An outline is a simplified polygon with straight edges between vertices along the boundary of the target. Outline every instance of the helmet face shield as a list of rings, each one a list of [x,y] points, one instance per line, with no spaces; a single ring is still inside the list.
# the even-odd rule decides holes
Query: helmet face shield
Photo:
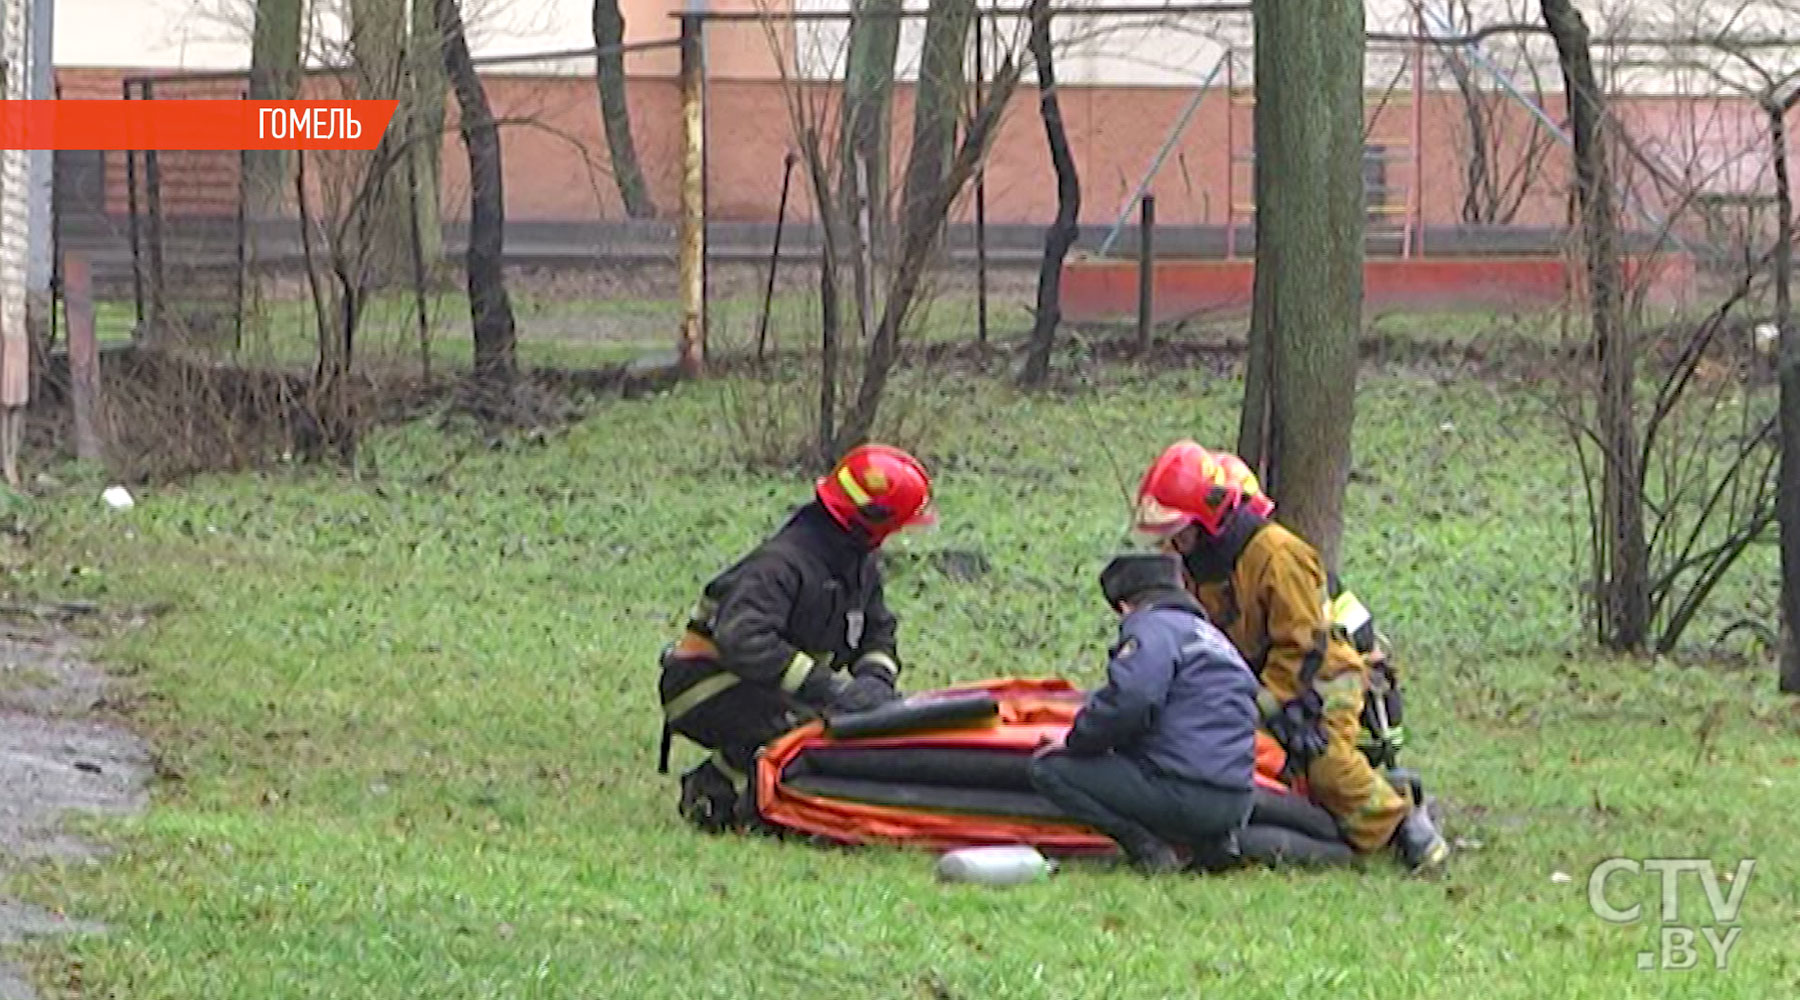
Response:
[[[1193,516],[1164,505],[1154,497],[1147,494],[1140,497],[1133,518],[1132,533],[1148,543],[1162,542],[1172,537],[1194,521]]]
[[[1166,449],[1146,473],[1139,487],[1138,504],[1134,519],[1138,531],[1165,538],[1194,523],[1209,535],[1218,535],[1229,515],[1245,500],[1243,490],[1229,475],[1217,457],[1191,440],[1182,440]]]
[[[939,516],[935,501],[928,497],[922,506],[910,517],[901,524],[897,531],[904,534],[933,534],[939,526]]]

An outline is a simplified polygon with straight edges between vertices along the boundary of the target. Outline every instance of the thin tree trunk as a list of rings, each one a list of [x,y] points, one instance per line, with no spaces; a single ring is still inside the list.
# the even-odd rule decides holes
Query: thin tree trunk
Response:
[[[933,205],[956,147],[957,124],[966,99],[964,65],[968,35],[975,9],[974,0],[930,0],[922,48],[910,154],[905,174],[902,223],[907,234],[932,226]]]
[[[1794,329],[1791,298],[1793,226],[1793,204],[1788,165],[1786,117],[1791,104],[1772,103],[1767,109],[1770,122],[1778,214],[1777,239],[1774,256],[1778,341],[1780,465],[1776,500],[1781,568],[1781,626],[1779,691],[1800,695],[1800,643],[1795,640],[1800,628],[1800,333]]]
[[[858,0],[854,7],[847,60],[844,113],[845,123],[839,168],[839,189],[844,203],[844,218],[855,220],[861,211],[856,202],[860,171],[867,171],[866,199],[870,218],[870,242],[879,247],[888,237],[889,215],[889,178],[891,166],[892,104],[897,57],[902,0]]]
[[[930,169],[920,167],[919,158],[936,155],[928,148],[922,150],[916,136],[908,173],[907,208],[902,225],[902,240],[899,259],[865,365],[854,408],[840,430],[837,451],[865,439],[872,430],[898,348],[902,327],[906,324],[952,204],[991,147],[1001,117],[1017,85],[1021,70],[1009,56],[998,70],[985,103],[975,115],[950,164],[931,188],[913,187],[914,178],[923,178],[921,185],[930,183]]]
[[[1288,525],[1314,543],[1329,567],[1336,568],[1342,528],[1342,507],[1350,465],[1362,297],[1363,225],[1362,152],[1363,3],[1359,0],[1320,0],[1312,4],[1264,3],[1255,8],[1257,260],[1251,334],[1252,349],[1239,442],[1247,460],[1261,469]]]
[[[1576,192],[1582,219],[1594,344],[1600,367],[1599,423],[1602,446],[1602,529],[1607,558],[1602,596],[1606,644],[1617,651],[1642,649],[1649,630],[1648,555],[1641,498],[1642,483],[1634,408],[1635,346],[1631,344],[1624,316],[1622,268],[1618,250],[1618,224],[1609,169],[1603,102],[1592,66],[1587,25],[1570,0],[1541,0],[1544,22],[1554,38],[1570,104],[1576,174]]]
[[[257,0],[253,30],[248,96],[253,101],[292,100],[300,87],[303,10],[304,0]],[[249,219],[279,218],[285,195],[289,154],[282,150],[250,150],[245,153],[245,192]]]
[[[828,169],[816,130],[808,129],[802,137],[804,157],[817,204],[821,205],[823,244],[820,255],[821,367],[816,438],[813,455],[815,466],[828,469],[838,456],[836,445],[840,340],[841,321],[837,259],[841,226],[831,205]]]
[[[602,117],[614,179],[628,216],[633,219],[650,219],[656,217],[656,207],[641,168],[635,145],[630,114],[623,53],[613,48],[622,44],[625,24],[618,0],[592,0],[592,30],[595,47],[602,50],[596,57],[596,76]]]
[[[1490,125],[1485,97],[1474,81],[1467,65],[1459,53],[1446,51],[1445,61],[1459,93],[1468,133],[1465,141],[1464,186],[1461,214],[1463,222],[1474,225],[1494,223],[1498,208],[1494,177],[1493,154],[1499,151],[1490,148]]]
[[[410,30],[409,60],[412,145],[407,152],[411,158],[410,175],[403,168],[400,176],[407,177],[416,192],[409,206],[416,220],[418,255],[429,271],[442,256],[441,167],[448,90],[442,42],[433,0],[414,0]]]
[[[404,93],[406,40],[409,25],[404,0],[349,0],[349,42],[356,73],[357,97],[364,99],[390,99]],[[361,210],[371,213],[378,224],[364,227],[368,246],[349,248],[349,255],[359,260],[371,286],[386,286],[408,272],[412,204],[389,166],[368,178],[375,194]],[[409,98],[397,113],[401,125],[386,132],[374,157],[376,163],[393,164],[401,161],[391,151],[405,142],[414,123],[414,108]]]
[[[1009,63],[1000,74],[1011,75],[1003,90],[999,84],[958,150],[955,133],[965,97],[964,60],[975,0],[931,0],[925,29],[911,146],[905,175],[898,261],[864,363],[863,377],[853,408],[839,429],[834,450],[840,452],[865,439],[871,433],[890,371],[898,352],[900,336],[923,280],[954,196],[984,152],[994,124],[994,100],[1003,108],[1018,78],[1018,68]],[[963,170],[960,179],[952,179],[952,156]]]
[[[1263,251],[1268,225],[1266,213],[1258,208],[1252,217],[1256,264],[1254,268],[1250,323],[1245,364],[1245,380],[1236,453],[1256,471],[1266,490],[1272,487],[1270,430],[1272,425],[1271,404],[1274,326],[1272,283],[1274,269],[1262,263],[1271,256]],[[1264,161],[1262,136],[1271,131],[1264,81],[1271,75],[1274,62],[1272,46],[1252,45],[1255,100],[1252,110],[1253,201],[1266,197],[1269,182]],[[1259,34],[1262,30],[1253,11],[1253,31]]]
[[[1030,0],[1030,48],[1035,61],[1039,95],[1039,109],[1057,182],[1057,212],[1046,232],[1045,249],[1038,280],[1035,316],[1028,357],[1022,380],[1026,386],[1040,386],[1046,381],[1057,328],[1060,322],[1060,280],[1065,256],[1079,236],[1080,184],[1061,113],[1056,84],[1051,28],[1053,19],[1047,0]]]
[[[495,400],[511,389],[517,377],[515,320],[504,279],[503,264],[505,214],[501,142],[485,91],[471,57],[457,0],[435,0],[447,76],[458,101],[461,135],[468,154],[471,198],[467,268],[467,284],[473,327],[473,385],[487,397]]]

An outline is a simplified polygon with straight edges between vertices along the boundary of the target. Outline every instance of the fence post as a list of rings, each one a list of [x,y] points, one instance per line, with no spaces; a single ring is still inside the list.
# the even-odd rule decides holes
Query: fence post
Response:
[[[148,231],[147,235],[150,266],[148,319],[144,334],[147,341],[160,342],[164,318],[165,294],[166,290],[164,262],[164,236],[161,191],[160,161],[156,149],[143,150],[145,174]],[[154,86],[152,80],[144,79],[140,87],[142,98],[147,101],[154,100]]]
[[[137,338],[145,328],[147,319],[145,289],[144,241],[140,229],[140,215],[142,208],[139,201],[138,184],[138,159],[137,150],[124,150],[128,212],[128,228],[132,259],[132,272],[136,323],[132,338]],[[133,100],[132,82],[128,79],[122,83],[122,100]],[[101,166],[103,179],[105,174],[105,154],[102,153]]]
[[[679,73],[683,130],[679,276],[682,292],[683,312],[678,351],[680,369],[685,376],[699,376],[704,368],[706,312],[704,271],[706,250],[704,200],[705,160],[703,78],[700,37],[704,25],[697,15],[683,12],[680,17],[680,54]]]
[[[979,344],[987,345],[989,332],[988,270],[987,248],[985,158],[977,167],[974,195],[977,293],[977,339]],[[974,19],[974,95],[975,105],[972,114],[981,114],[985,78],[984,51],[985,43],[983,25],[985,17],[978,9]]]
[[[63,266],[68,329],[67,353],[69,361],[74,450],[79,460],[100,461],[103,455],[95,420],[100,391],[100,378],[90,266],[85,254],[73,252],[66,254]]]
[[[1137,349],[1139,353],[1147,352],[1150,346],[1151,338],[1153,304],[1155,196],[1146,193],[1141,199],[1138,303]]]
[[[759,367],[764,363],[769,321],[781,249],[792,174],[799,156],[791,150],[785,155],[783,178],[771,251],[768,276],[758,326],[756,348],[756,360]]]

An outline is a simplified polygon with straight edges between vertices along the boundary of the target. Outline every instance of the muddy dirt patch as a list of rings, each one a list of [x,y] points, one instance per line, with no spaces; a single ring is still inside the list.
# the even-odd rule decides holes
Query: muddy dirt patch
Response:
[[[131,813],[145,807],[151,767],[148,749],[135,735],[101,717],[100,709],[107,684],[107,675],[83,656],[83,641],[53,619],[0,615],[0,880],[9,877],[18,866],[46,859],[79,859],[97,856],[100,849],[65,832],[62,821],[67,812]],[[36,996],[23,972],[4,961],[7,949],[29,938],[101,930],[95,925],[0,896],[0,1000],[25,1000]]]

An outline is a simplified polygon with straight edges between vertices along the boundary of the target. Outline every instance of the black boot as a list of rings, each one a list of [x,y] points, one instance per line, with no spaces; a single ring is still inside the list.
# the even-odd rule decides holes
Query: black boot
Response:
[[[1135,871],[1145,875],[1160,875],[1181,871],[1185,866],[1180,856],[1171,845],[1152,835],[1120,842],[1129,862]]]
[[[684,773],[680,780],[679,812],[682,817],[702,831],[709,833],[724,833],[738,824],[739,796],[731,780],[709,760]]]
[[[1425,874],[1442,868],[1447,862],[1451,851],[1449,845],[1437,830],[1426,805],[1422,803],[1411,810],[1394,834],[1391,843],[1408,869],[1414,874]]]
[[[1194,871],[1210,874],[1221,873],[1240,866],[1244,863],[1241,848],[1235,830],[1211,841],[1195,844],[1189,866]]]

